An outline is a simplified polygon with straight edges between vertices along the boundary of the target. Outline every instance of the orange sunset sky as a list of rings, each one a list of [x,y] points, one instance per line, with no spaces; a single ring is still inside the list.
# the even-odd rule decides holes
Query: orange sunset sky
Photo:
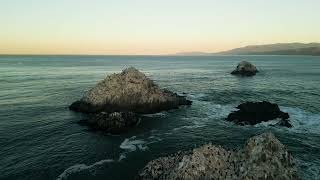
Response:
[[[26,1],[16,0],[0,0],[0,54],[117,54],[121,55],[138,54],[152,55],[191,51],[216,52],[253,44],[283,43],[290,42],[318,42],[320,38],[320,12],[320,0],[270,0],[266,1],[260,0],[192,0],[188,1],[184,0],[89,0],[30,0]]]

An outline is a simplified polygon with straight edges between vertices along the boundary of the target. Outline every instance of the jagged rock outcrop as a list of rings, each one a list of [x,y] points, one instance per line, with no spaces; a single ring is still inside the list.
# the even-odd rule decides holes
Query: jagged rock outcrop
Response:
[[[125,111],[125,112],[129,111],[137,113],[155,113],[166,110],[178,108],[181,105],[191,105],[191,101],[187,100],[184,96],[180,96],[175,93],[159,87],[143,73],[132,67],[130,67],[117,74],[109,75],[86,93],[81,100],[75,102],[69,106],[70,110],[86,113],[108,112]]]
[[[95,129],[100,130],[114,134],[119,134],[119,133],[127,131],[129,128],[134,126],[138,123],[140,119],[138,115],[134,113],[130,112],[116,112],[110,113],[102,112],[100,113],[91,115],[86,119],[79,121],[79,124],[82,124],[87,125]]]
[[[261,102],[249,102],[243,103],[235,107],[239,110],[230,113],[226,119],[228,121],[234,122],[235,123],[239,125],[254,125],[263,122],[276,119],[279,118],[281,119],[277,125],[282,126],[288,127],[292,127],[292,126],[289,121],[289,114],[281,111],[277,104],[275,104],[268,102],[265,101]]]
[[[252,64],[251,63],[246,61],[243,61],[239,63],[234,71],[233,71],[230,73],[236,75],[251,76],[256,75],[256,74],[258,71],[256,67]]]
[[[271,133],[266,133],[250,138],[242,150],[236,151],[229,151],[219,146],[215,146],[208,144],[195,149],[190,154],[189,152],[181,153],[167,157],[162,157],[154,160],[148,163],[139,174],[137,179],[151,180],[152,179],[174,179],[197,180],[216,179],[239,180],[273,179],[292,180],[300,179],[298,175],[294,160],[283,144]]]

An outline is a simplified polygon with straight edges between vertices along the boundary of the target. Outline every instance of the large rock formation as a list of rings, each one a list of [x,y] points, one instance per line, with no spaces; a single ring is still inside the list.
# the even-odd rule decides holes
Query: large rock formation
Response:
[[[251,63],[246,61],[243,61],[239,63],[235,70],[231,72],[231,74],[238,75],[248,76],[252,76],[256,74],[258,71],[256,67],[252,64]]]
[[[228,121],[234,122],[235,123],[239,125],[254,125],[263,122],[276,119],[279,118],[281,119],[278,124],[279,125],[281,126],[292,127],[288,119],[289,118],[289,114],[281,111],[277,104],[273,104],[269,102],[264,101],[262,102],[249,102],[243,103],[235,107],[239,110],[230,113],[226,119]]]
[[[170,91],[160,88],[143,73],[132,67],[130,67],[122,71],[121,73],[108,76],[85,94],[81,100],[75,102],[69,107],[71,110],[86,113],[108,112],[125,111],[131,111],[137,113],[154,113],[166,110],[178,108],[181,105],[190,105],[192,102],[188,100],[184,97]]]
[[[294,160],[283,144],[272,134],[266,133],[250,138],[242,150],[236,151],[228,151],[219,146],[214,146],[210,144],[195,149],[191,152],[183,152],[167,157],[162,157],[148,163],[145,167],[139,174],[138,179],[174,179],[197,180],[216,179],[239,180],[273,179],[292,180],[300,179],[295,166]]]
[[[79,121],[79,125],[80,124],[88,125],[94,129],[101,130],[114,134],[118,134],[126,131],[131,127],[135,126],[139,121],[139,117],[137,114],[130,112],[118,112],[110,113],[102,112],[100,113],[91,115],[86,119]]]

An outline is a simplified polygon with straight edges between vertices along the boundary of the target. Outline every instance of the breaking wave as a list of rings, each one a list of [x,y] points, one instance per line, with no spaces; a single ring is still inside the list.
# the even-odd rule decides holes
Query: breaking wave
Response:
[[[318,134],[320,133],[319,128],[320,130],[320,114],[318,113],[312,113],[299,108],[287,107],[280,107],[282,111],[288,112],[290,116],[290,120],[293,126],[291,129],[293,131],[301,133],[310,132],[308,133]]]

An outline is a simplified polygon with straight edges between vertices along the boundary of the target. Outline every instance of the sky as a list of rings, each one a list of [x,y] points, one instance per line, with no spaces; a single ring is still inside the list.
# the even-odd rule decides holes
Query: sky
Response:
[[[215,52],[255,44],[299,42],[305,43],[314,42],[320,42],[320,0],[0,0],[0,54],[101,54],[136,55],[141,54],[152,55],[194,51]]]

